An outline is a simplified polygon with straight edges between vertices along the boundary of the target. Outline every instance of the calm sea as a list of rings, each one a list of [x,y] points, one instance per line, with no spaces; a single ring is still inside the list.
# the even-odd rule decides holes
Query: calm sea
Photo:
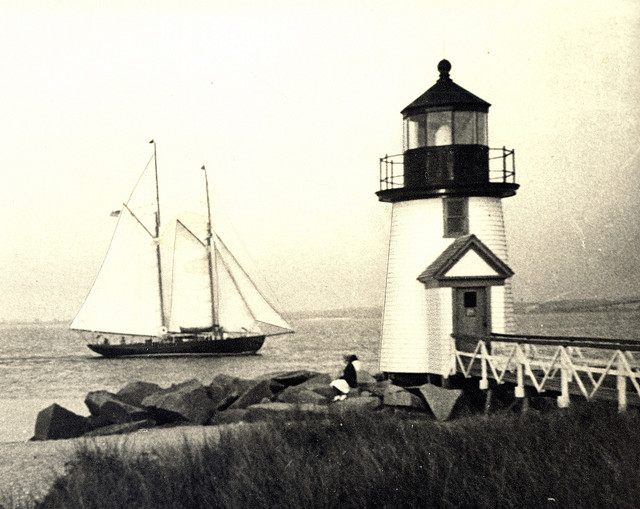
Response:
[[[257,356],[105,359],[94,354],[86,347],[86,341],[80,334],[70,331],[67,324],[38,324],[0,325],[0,442],[24,441],[32,436],[37,412],[55,402],[79,414],[89,415],[83,402],[88,391],[98,390],[117,391],[131,381],[140,380],[165,386],[194,378],[207,385],[219,373],[251,378],[267,373],[300,369],[307,369],[334,374],[341,373],[343,354],[356,353],[361,360],[364,368],[373,373],[377,371],[381,316],[380,310],[359,309],[292,316],[295,334],[269,338]],[[550,334],[640,339],[640,310],[602,312],[526,314],[516,314],[517,332],[544,335]]]

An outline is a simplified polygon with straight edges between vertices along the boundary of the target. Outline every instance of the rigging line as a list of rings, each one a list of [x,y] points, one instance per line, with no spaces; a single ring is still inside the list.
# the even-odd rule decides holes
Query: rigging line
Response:
[[[206,247],[206,244],[194,233],[180,220],[176,218],[176,223],[181,225],[196,241],[204,247]]]
[[[147,233],[152,239],[156,239],[156,238],[143,223],[128,206],[126,203],[123,203],[124,208],[129,212],[138,223]]]
[[[215,237],[220,243],[224,248],[225,250],[230,256],[234,262],[241,270],[247,278],[252,284],[254,288],[258,293],[265,301],[277,315],[280,315],[275,306],[271,303],[270,299],[266,297],[263,293],[258,287],[250,276],[238,261],[233,254],[222,240],[217,234],[218,233],[213,232]],[[284,320],[287,322],[289,320]]]
[[[214,249],[215,253],[219,254],[223,265],[226,272],[229,276],[231,280],[242,300],[246,308],[249,312],[254,321],[258,322],[258,321],[253,311],[249,305],[236,280],[230,269],[225,261],[223,256],[221,252],[217,248],[214,241]],[[237,264],[237,262],[232,254],[231,256]],[[219,264],[216,264],[216,272],[217,270]]]
[[[149,159],[144,169],[138,178],[134,187],[130,194],[128,200],[127,198],[127,203],[130,201],[138,187],[139,184],[147,170],[152,160],[154,160],[155,155],[152,155]]]
[[[254,268],[256,267],[256,263],[252,258],[243,237],[239,234],[229,214],[224,206],[224,200],[221,199],[217,193],[214,187],[212,191],[215,202],[220,210],[220,212],[225,218],[235,237],[234,237],[239,244],[247,258]],[[290,322],[292,321],[288,313],[277,311],[277,309],[283,306],[275,307],[269,298],[268,300],[265,296],[253,282],[253,280],[247,273],[235,257],[215,231],[212,232],[220,242],[231,255],[235,261],[241,268],[243,270],[258,292],[271,308],[279,315],[285,319],[285,322]],[[270,292],[273,296],[273,299],[277,301],[276,295],[272,287],[266,279],[267,278],[261,278],[261,282]]]

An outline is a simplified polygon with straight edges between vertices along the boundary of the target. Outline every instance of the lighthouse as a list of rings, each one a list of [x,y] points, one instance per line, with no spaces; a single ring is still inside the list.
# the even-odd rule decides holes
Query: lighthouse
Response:
[[[456,84],[450,77],[451,63],[443,59],[438,65],[439,78],[434,85],[403,109],[403,154],[380,158],[380,190],[376,193],[380,201],[391,203],[391,223],[380,352],[380,369],[392,378],[416,381],[439,377],[444,381],[456,372],[455,348],[462,349],[462,338],[486,338],[492,332],[511,332],[513,304],[510,279],[514,272],[509,268],[502,200],[516,194],[514,151],[505,148],[491,149],[488,142],[488,112],[490,104]]]

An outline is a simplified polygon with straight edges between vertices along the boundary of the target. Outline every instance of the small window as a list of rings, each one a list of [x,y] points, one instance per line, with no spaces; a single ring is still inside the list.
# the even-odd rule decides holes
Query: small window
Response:
[[[405,150],[418,148],[426,145],[426,115],[418,115],[405,119]]]
[[[477,293],[474,291],[465,291],[463,295],[463,303],[465,310],[465,315],[471,317],[476,316],[477,309]]]
[[[454,144],[473,144],[477,143],[477,138],[476,131],[477,125],[476,116],[476,112],[460,111],[456,111],[454,118],[455,121],[454,126]]]
[[[468,203],[466,198],[444,198],[443,202],[444,210],[444,238],[456,238],[468,234]]]
[[[475,291],[468,291],[464,292],[464,307],[467,308],[473,308],[477,307],[477,295]]]
[[[441,111],[439,112],[430,112],[427,116],[427,146],[443,146],[452,144],[452,111]]]
[[[487,113],[477,112],[477,143],[480,145],[488,146],[488,128]]]

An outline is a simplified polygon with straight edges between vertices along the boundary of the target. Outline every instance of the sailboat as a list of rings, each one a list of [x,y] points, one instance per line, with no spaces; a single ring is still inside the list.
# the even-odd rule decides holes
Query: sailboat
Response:
[[[206,218],[192,214],[178,214],[165,223],[161,215],[156,144],[152,139],[153,154],[130,196],[121,209],[112,213],[118,220],[109,248],[93,285],[70,327],[91,336],[88,348],[104,357],[178,355],[218,355],[255,354],[263,345],[266,337],[294,332],[289,324],[264,295],[212,227],[208,177],[204,165],[204,194],[206,198]]]

